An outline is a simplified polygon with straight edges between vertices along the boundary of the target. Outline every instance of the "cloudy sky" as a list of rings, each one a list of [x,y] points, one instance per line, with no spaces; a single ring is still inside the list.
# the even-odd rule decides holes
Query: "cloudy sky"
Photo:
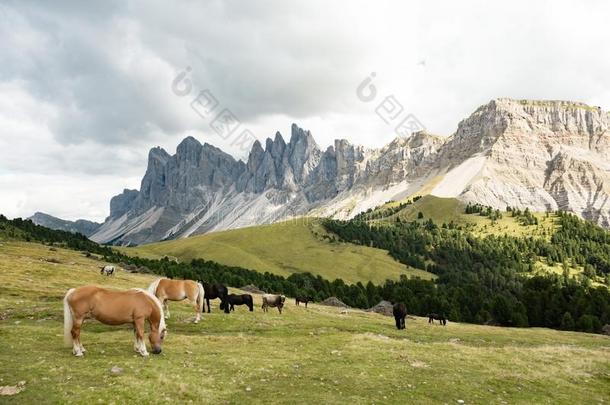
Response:
[[[111,1],[95,2],[56,2],[4,1],[0,7],[0,212],[10,217],[28,216],[39,210],[68,219],[84,218],[101,221],[107,216],[109,199],[124,188],[138,188],[149,148],[159,145],[173,153],[180,140],[188,135],[217,146],[241,158],[248,156],[236,139],[246,129],[261,140],[279,131],[287,138],[291,122],[310,130],[322,148],[329,146],[336,137],[379,148],[396,136],[392,127],[375,115],[376,104],[390,95],[404,107],[403,115],[413,114],[430,132],[448,136],[478,106],[496,97],[576,100],[610,109],[609,1],[541,1],[537,2],[441,1],[410,4],[400,1],[215,1],[197,2]],[[241,123],[234,133],[223,138],[211,127],[213,117],[226,108]],[[373,72],[376,98],[369,103],[358,99],[356,89]]]

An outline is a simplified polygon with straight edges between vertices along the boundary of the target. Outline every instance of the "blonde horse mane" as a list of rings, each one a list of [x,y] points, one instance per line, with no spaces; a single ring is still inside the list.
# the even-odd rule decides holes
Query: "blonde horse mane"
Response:
[[[64,343],[67,347],[72,346],[73,341],[72,336],[73,318],[72,311],[68,302],[69,296],[76,290],[73,288],[68,290],[64,297],[63,301],[64,317]]]
[[[131,290],[134,290],[143,293],[153,300],[152,301],[157,305],[157,306],[160,312],[160,317],[159,330],[160,332],[167,328],[166,327],[166,326],[164,314],[163,307],[161,303],[158,298],[153,294],[155,293],[150,293],[150,290],[146,290],[141,288],[134,288]],[[157,279],[151,286],[151,288],[154,283],[155,285],[155,289],[156,291],[156,286],[161,279]]]
[[[161,277],[152,282],[147,289],[149,293],[156,297],[156,291],[161,280],[166,279],[163,277]]]

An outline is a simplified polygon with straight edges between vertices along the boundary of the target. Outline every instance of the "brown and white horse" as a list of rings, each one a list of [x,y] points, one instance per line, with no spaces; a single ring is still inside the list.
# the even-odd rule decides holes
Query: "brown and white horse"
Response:
[[[74,355],[82,357],[85,351],[80,339],[81,328],[84,320],[88,317],[93,318],[105,324],[112,325],[119,325],[131,322],[134,326],[135,340],[134,347],[135,351],[143,356],[149,355],[144,342],[145,324],[148,320],[150,327],[149,340],[153,354],[159,354],[162,350],[162,344],[166,334],[166,328],[162,306],[158,299],[143,289],[134,289],[122,291],[107,289],[91,285],[68,290],[63,300],[64,312],[64,341],[67,346],[72,345]]]
[[[164,278],[160,278],[151,283],[148,288],[148,292],[156,296],[163,305],[166,319],[170,317],[169,309],[167,305],[167,301],[181,301],[187,299],[191,302],[196,312],[195,323],[198,323],[201,318],[201,314],[203,311],[204,295],[204,289],[201,284],[192,280],[175,280]]]

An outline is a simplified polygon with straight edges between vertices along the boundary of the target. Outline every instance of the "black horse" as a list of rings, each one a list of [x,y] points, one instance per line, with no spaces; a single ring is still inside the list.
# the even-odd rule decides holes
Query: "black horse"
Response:
[[[312,297],[308,296],[297,296],[295,300],[296,300],[296,305],[299,306],[301,302],[305,303],[305,307],[307,308],[308,301],[309,302],[313,302],[314,300]]]
[[[447,324],[447,320],[444,314],[429,313],[427,316],[428,316],[429,320],[428,322],[433,324],[434,322],[434,320],[438,320],[440,324],[444,326]]]
[[[228,304],[230,310],[234,312],[234,305],[247,305],[249,309],[252,313],[254,307],[253,304],[253,300],[252,295],[248,294],[243,294],[239,295],[233,294],[229,294],[225,303],[220,305],[226,306]]]
[[[398,329],[404,329],[406,328],[406,324],[405,319],[407,315],[407,309],[405,304],[403,303],[397,303],[393,305],[393,313],[396,323],[397,330]]]
[[[225,313],[229,313],[229,306],[225,305],[228,295],[228,291],[227,287],[221,284],[210,284],[199,280],[199,282],[203,285],[204,289],[204,297],[207,304],[207,312],[210,313],[211,312],[210,303],[210,299],[221,299],[220,309],[223,309]],[[205,312],[205,304],[202,311]]]

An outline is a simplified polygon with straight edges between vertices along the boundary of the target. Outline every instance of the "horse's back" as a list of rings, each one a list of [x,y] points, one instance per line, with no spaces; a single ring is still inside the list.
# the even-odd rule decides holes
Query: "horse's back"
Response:
[[[89,301],[95,298],[97,295],[105,290],[104,288],[94,285],[88,285],[75,288],[73,292],[69,295],[68,300],[69,304],[77,303],[83,301]]]
[[[87,285],[76,289],[68,298],[69,304],[80,313],[90,313],[97,319],[105,323],[112,324],[121,324],[133,321],[133,316],[145,316],[149,314],[151,310],[151,305],[149,298],[139,290],[129,290],[123,291],[107,289],[93,285]]]
[[[189,297],[196,297],[198,293],[199,287],[198,282],[191,280],[181,280],[165,279],[160,279],[154,295],[170,300],[182,300]]]

